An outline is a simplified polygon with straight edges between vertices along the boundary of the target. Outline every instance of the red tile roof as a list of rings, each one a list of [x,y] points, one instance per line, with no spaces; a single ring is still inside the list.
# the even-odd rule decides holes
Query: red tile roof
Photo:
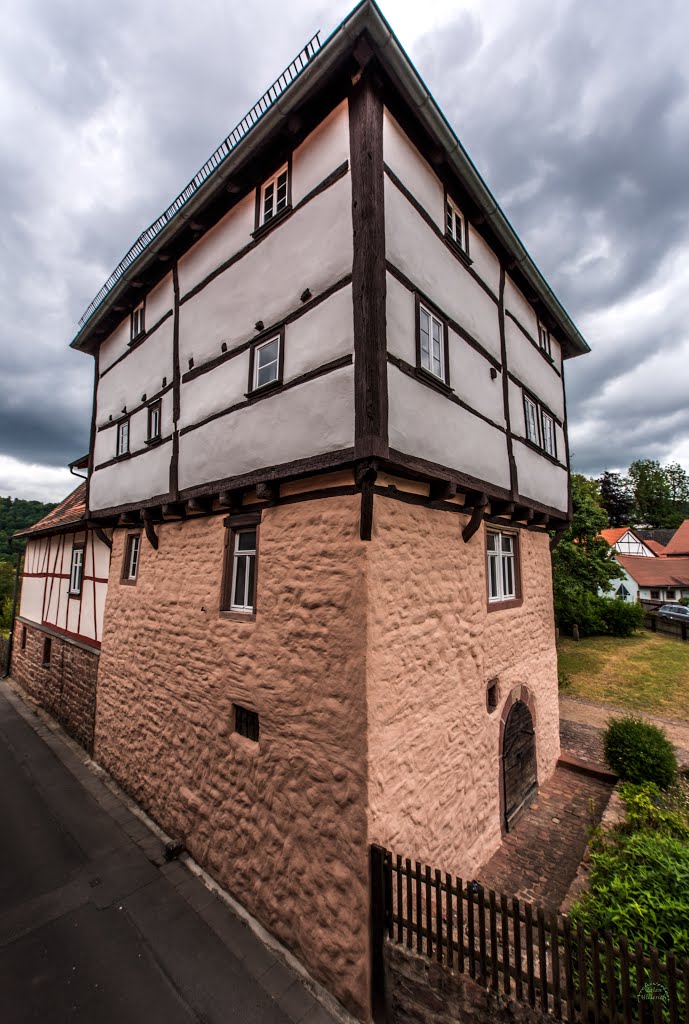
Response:
[[[666,547],[659,542],[652,539],[646,539],[642,542],[655,553],[659,557],[666,557]]]
[[[83,482],[66,498],[42,519],[32,526],[18,532],[13,536],[20,537],[28,536],[38,533],[46,533],[72,525],[76,525],[85,519],[86,505],[86,482]]]
[[[670,555],[689,555],[689,519],[685,519],[679,527],[665,548],[665,554]]]
[[[626,527],[608,528],[601,531],[601,535],[611,547],[618,541],[628,532],[630,532],[630,528],[625,526]]]
[[[615,558],[631,577],[642,587],[653,587],[678,586],[689,587],[689,557],[682,558],[678,557],[652,558],[641,556],[622,555],[616,552]]]

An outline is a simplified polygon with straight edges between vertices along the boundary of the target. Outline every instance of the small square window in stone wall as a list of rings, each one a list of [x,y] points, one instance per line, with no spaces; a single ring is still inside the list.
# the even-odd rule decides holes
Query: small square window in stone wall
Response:
[[[242,705],[234,704],[234,724],[236,732],[254,742],[258,742],[259,738],[259,717],[257,713],[241,706]]]
[[[497,678],[489,680],[487,685],[486,696],[486,705],[489,712],[493,711],[498,707],[499,693],[498,682]]]

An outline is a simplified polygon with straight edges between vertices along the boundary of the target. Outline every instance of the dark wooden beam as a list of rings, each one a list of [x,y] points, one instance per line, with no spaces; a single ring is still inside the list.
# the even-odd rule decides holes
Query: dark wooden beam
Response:
[[[195,497],[189,498],[186,504],[188,514],[189,513],[206,513],[212,510],[212,498],[210,497]]]
[[[457,483],[447,480],[440,480],[436,481],[432,481],[429,488],[429,504],[436,502],[449,500],[455,497],[457,493]]]
[[[482,492],[474,503],[470,520],[465,526],[462,532],[462,537],[465,543],[470,540],[480,527],[488,502],[488,496]]]
[[[112,538],[108,537],[102,528],[98,525],[90,524],[90,526],[93,530],[95,534],[102,543],[110,549],[112,549]]]
[[[147,538],[152,547],[157,551],[159,544],[159,540],[155,531],[154,518],[152,512],[147,509],[143,512],[144,530]]]
[[[273,482],[259,482],[256,486],[256,495],[259,501],[266,501],[272,504],[276,503],[279,497],[279,485]]]
[[[171,502],[163,505],[161,511],[163,518],[186,518],[186,508],[184,502]]]
[[[568,525],[562,525],[556,529],[551,537],[550,544],[550,548],[551,554],[558,545],[562,539],[564,534],[568,528]]]
[[[360,539],[364,541],[370,541],[372,536],[374,488],[378,470],[378,463],[376,459],[369,459],[358,462],[355,468],[355,477],[356,485],[361,493],[360,526]]]
[[[512,517],[515,509],[515,503],[508,501],[499,501],[491,501],[491,514],[498,516],[507,516]]]

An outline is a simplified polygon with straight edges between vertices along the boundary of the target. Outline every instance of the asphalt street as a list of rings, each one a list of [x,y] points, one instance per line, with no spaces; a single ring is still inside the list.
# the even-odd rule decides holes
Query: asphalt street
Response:
[[[0,686],[0,1018],[3,1024],[158,1024],[241,1022],[245,1024],[332,1024],[333,1019],[296,976],[253,932],[180,863],[165,863],[162,842],[38,719],[38,733],[20,711],[18,699],[3,682]]]

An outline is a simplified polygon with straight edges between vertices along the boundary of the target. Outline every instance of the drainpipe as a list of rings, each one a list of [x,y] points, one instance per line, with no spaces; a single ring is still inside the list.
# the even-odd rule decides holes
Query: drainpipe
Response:
[[[7,649],[4,670],[2,677],[3,679],[8,677],[10,670],[12,649],[15,630],[17,604],[18,600],[21,571],[22,556],[19,552],[17,556],[13,599],[10,632]]]

